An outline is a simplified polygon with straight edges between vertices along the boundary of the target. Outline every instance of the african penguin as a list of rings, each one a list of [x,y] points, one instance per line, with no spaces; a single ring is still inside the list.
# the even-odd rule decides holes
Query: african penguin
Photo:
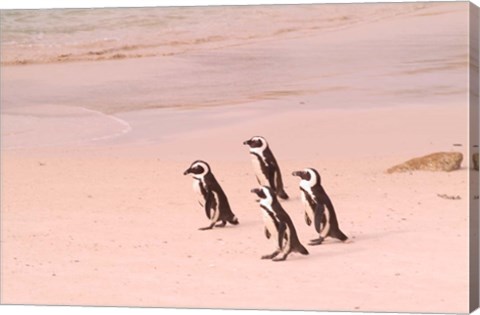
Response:
[[[283,199],[287,199],[289,198],[284,189],[280,169],[278,164],[264,137],[256,136],[242,143],[249,146],[253,165],[258,183],[262,185],[271,187],[277,196]]]
[[[348,238],[339,228],[335,211],[332,203],[321,184],[321,179],[319,174],[314,168],[307,168],[302,171],[296,171],[291,174],[294,176],[299,176],[301,179],[300,183],[301,197],[305,207],[305,219],[308,226],[313,222],[316,230],[319,234],[319,238],[311,240],[309,245],[320,245],[327,236],[335,238],[345,242]]]
[[[200,228],[200,230],[205,230],[212,229],[214,226],[221,227],[225,226],[227,221],[236,226],[239,222],[233,213],[228,202],[226,195],[212,173],[209,165],[205,161],[196,160],[184,173],[184,175],[191,174],[193,175],[193,190],[199,194],[199,203],[205,209],[206,215],[211,221],[210,225],[206,227]],[[217,221],[221,221],[220,224],[215,225]]]
[[[306,248],[300,243],[293,223],[287,212],[283,209],[272,189],[267,186],[263,186],[259,188],[252,189],[251,192],[256,194],[261,199],[258,200],[262,211],[263,219],[265,226],[265,234],[268,239],[272,238],[278,248],[273,253],[260,257],[263,259],[271,259],[274,261],[284,261],[291,252],[297,252],[305,255],[309,254]],[[282,256],[277,257],[280,253]]]

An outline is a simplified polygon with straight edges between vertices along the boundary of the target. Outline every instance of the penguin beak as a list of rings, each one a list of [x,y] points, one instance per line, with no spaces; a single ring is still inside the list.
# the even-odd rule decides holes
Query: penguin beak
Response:
[[[291,173],[293,174],[291,175],[296,176],[300,176],[300,178],[303,174],[303,172],[301,171],[295,171]]]
[[[257,194],[258,195],[260,191],[260,189],[258,188],[254,188],[253,190],[252,188],[250,192],[253,193]]]
[[[185,170],[183,174],[186,175],[190,173],[191,171],[190,167],[189,169]]]
[[[260,202],[260,194],[261,190],[262,189],[257,188],[251,189],[250,193],[251,191],[251,193],[255,193],[258,198],[259,196],[259,198],[255,199],[256,202]]]
[[[243,142],[243,145],[249,145],[250,144],[250,140],[247,140]]]
[[[304,171],[296,171],[292,172],[293,177],[294,176],[296,176],[300,177],[301,180],[305,180],[309,178],[308,173]]]

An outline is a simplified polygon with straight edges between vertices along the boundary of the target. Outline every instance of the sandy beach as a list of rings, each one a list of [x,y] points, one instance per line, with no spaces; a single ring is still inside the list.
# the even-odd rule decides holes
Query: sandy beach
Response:
[[[467,3],[436,3],[428,4],[373,5],[362,10],[375,13],[362,20],[316,27],[314,18],[296,28],[273,35],[246,33],[237,38],[215,41],[162,51],[152,46],[148,56],[90,60],[84,57],[52,62],[47,50],[28,63],[18,63],[8,49],[2,52],[12,61],[2,65],[1,122],[1,302],[5,304],[37,304],[264,309],[468,313],[469,274],[468,269],[468,200],[469,162],[464,159],[461,169],[453,172],[415,172],[387,174],[386,169],[411,158],[441,151],[458,151],[468,158]],[[335,205],[341,229],[351,238],[347,244],[330,239],[320,246],[308,246],[309,256],[292,254],[285,263],[259,259],[273,250],[271,243],[264,235],[260,209],[249,189],[257,186],[248,151],[241,143],[256,134],[266,137],[281,167],[287,191],[292,198],[282,203],[294,222],[302,244],[317,235],[304,221],[298,181],[290,172],[312,166],[320,172],[323,185]],[[241,224],[207,231],[197,230],[209,223],[191,188],[192,179],[182,173],[196,159],[208,160]],[[324,5],[334,22],[356,10]],[[457,201],[438,197],[442,194],[461,197]],[[276,8],[274,18],[290,14]],[[259,7],[256,12],[267,16],[269,8]]]

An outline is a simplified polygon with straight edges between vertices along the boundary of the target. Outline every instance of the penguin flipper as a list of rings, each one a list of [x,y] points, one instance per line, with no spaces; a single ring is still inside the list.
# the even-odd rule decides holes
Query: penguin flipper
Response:
[[[275,171],[273,167],[272,166],[268,166],[267,171],[266,177],[268,181],[270,187],[274,192],[278,191],[276,189],[276,184],[274,179],[274,175]]]
[[[271,235],[271,234],[267,228],[265,226],[264,232],[265,230],[265,235],[267,239],[270,239]]]
[[[211,214],[210,210],[212,206],[213,198],[212,193],[208,194],[206,199],[204,207],[205,207],[205,212],[208,219],[211,219]]]
[[[207,198],[205,204],[205,209],[206,215],[208,219],[212,219],[212,216],[211,209],[215,209],[217,207],[217,203],[213,194],[214,193],[209,192],[207,195]]]
[[[286,225],[281,223],[278,229],[278,246],[281,250],[284,246],[284,241],[286,229]]]
[[[310,226],[312,222],[310,218],[307,213],[306,211],[305,213],[305,221],[308,226]]]
[[[314,213],[315,228],[318,234],[319,233],[321,232],[322,223],[324,223],[325,217],[325,208],[323,204],[317,202]]]
[[[275,172],[275,191],[276,191],[278,196],[283,199],[289,199],[289,197],[285,191],[283,185],[283,183],[280,171],[277,164],[277,169]]]

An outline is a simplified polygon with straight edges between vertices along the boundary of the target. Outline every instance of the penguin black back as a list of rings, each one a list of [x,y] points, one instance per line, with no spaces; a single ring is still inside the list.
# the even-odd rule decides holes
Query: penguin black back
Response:
[[[333,204],[321,184],[321,178],[318,172],[312,168],[308,168],[302,171],[296,171],[292,173],[292,175],[301,177],[300,188],[302,196],[302,200],[305,205],[305,218],[308,225],[310,225],[313,220],[316,231],[319,233],[319,238],[311,240],[310,245],[318,245],[322,243],[325,237],[329,236],[344,241],[345,241],[349,238],[340,230],[335,210]]]
[[[288,199],[289,197],[285,192],[280,168],[265,138],[259,136],[255,136],[250,139],[243,142],[243,144],[249,146],[250,153],[252,156],[252,162],[258,182],[261,185],[270,186],[277,196],[283,199]]]
[[[268,239],[273,234],[279,238],[274,240],[278,245],[277,249],[271,254],[262,256],[262,259],[272,259],[275,261],[281,261],[286,259],[291,252],[297,252],[305,255],[309,254],[307,250],[300,242],[293,222],[288,214],[282,207],[272,189],[267,186],[263,186],[259,188],[252,189],[251,192],[256,194],[260,198],[259,202],[260,206],[264,212],[264,218],[266,218],[266,235]],[[282,256],[275,257],[280,254]]]
[[[184,173],[183,175],[192,174],[193,178],[193,190],[199,194],[199,202],[202,207],[204,207],[207,218],[209,218],[211,222],[209,226],[199,229],[204,230],[211,229],[215,226],[220,227],[226,226],[226,221],[234,225],[239,223],[237,218],[233,213],[231,209],[226,195],[213,174],[208,163],[198,160],[193,162],[189,168]],[[222,223],[215,224],[220,221]]]

